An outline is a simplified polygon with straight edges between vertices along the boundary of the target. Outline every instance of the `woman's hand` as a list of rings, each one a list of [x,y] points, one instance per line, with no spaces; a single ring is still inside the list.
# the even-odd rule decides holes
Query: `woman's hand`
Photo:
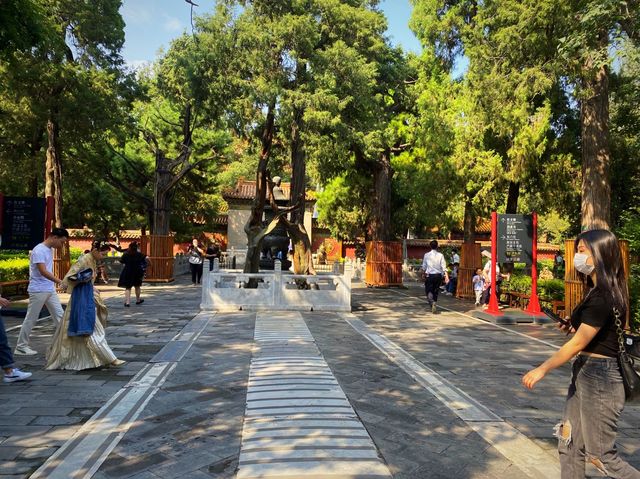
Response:
[[[534,388],[535,384],[545,377],[547,371],[541,367],[537,367],[524,375],[522,379],[522,383],[526,388],[530,390]]]
[[[567,335],[572,334],[576,332],[576,329],[571,325],[569,317],[565,317],[565,319],[566,323],[557,323],[556,327]]]

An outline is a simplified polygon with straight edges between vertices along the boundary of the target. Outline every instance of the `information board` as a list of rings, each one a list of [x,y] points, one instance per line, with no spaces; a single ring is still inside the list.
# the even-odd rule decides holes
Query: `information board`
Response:
[[[499,263],[524,263],[527,265],[531,265],[533,261],[533,217],[530,215],[498,214],[497,246]]]
[[[46,200],[42,198],[22,197],[7,197],[3,197],[1,216],[2,214],[2,228],[0,232],[0,249],[26,250],[30,250],[44,240],[45,228],[45,222]]]

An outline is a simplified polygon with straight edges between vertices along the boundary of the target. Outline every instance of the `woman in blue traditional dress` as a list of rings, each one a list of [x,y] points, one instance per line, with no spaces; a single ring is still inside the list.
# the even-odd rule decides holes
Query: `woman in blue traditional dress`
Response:
[[[94,241],[90,252],[80,257],[65,276],[61,284],[70,294],[70,299],[62,319],[56,330],[51,346],[48,351],[46,369],[81,370],[111,365],[115,367],[125,362],[118,359],[106,342],[105,331],[108,312],[106,306],[101,298],[98,290],[93,287],[97,269],[97,262],[102,259],[103,253],[109,250],[109,246],[98,241]]]

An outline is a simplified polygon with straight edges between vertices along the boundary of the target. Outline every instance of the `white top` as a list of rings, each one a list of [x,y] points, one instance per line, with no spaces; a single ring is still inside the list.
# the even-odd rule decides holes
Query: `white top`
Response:
[[[446,270],[446,262],[442,254],[435,250],[432,250],[424,255],[422,266],[423,271],[427,274],[444,274]]]
[[[473,279],[472,277],[473,287],[474,291],[482,291],[484,288],[484,278],[480,275],[474,275]]]
[[[455,252],[452,256],[452,263],[460,263],[460,256],[456,253]]]
[[[491,280],[491,273],[492,275],[491,268],[491,259],[489,259],[486,263],[484,267],[483,271],[486,275],[488,281],[490,282]],[[500,269],[499,264],[496,263],[496,277],[497,279],[500,274]]]
[[[199,251],[196,247],[191,246],[187,254],[188,254],[188,263],[198,265],[203,263],[203,258]]]
[[[53,272],[53,253],[52,248],[48,247],[43,243],[39,243],[32,251],[30,258],[30,277],[28,289],[28,293],[49,292],[55,292],[55,286],[54,282],[44,277],[38,269],[37,264],[44,264],[46,270],[51,273]]]

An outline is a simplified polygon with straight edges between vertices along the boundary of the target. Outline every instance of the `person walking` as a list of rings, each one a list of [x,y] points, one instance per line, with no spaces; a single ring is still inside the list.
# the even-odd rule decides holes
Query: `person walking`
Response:
[[[438,250],[438,243],[435,239],[430,242],[431,250],[425,254],[423,258],[422,269],[425,275],[425,293],[429,304],[431,308],[431,312],[437,314],[437,303],[439,290],[444,276],[445,284],[449,284],[449,280],[446,262],[443,255]]]
[[[145,272],[149,263],[148,257],[139,251],[137,242],[132,242],[121,257],[119,261],[124,265],[119,278],[118,287],[125,289],[124,307],[130,307],[131,289],[135,289],[136,305],[141,305],[144,301],[141,297],[141,287]]]
[[[447,295],[452,296],[456,294],[459,266],[458,262],[451,265],[451,272],[449,275],[449,282],[446,287]]]
[[[490,301],[492,284],[492,268],[491,253],[486,250],[483,250],[481,255],[487,258],[487,260],[482,271],[484,282],[484,289],[481,301],[486,309],[488,306]],[[503,279],[510,279],[510,274],[501,274],[500,265],[496,262],[496,295],[499,302],[501,292],[500,287]]]
[[[192,243],[189,247],[187,252],[188,260],[189,261],[193,285],[200,284],[203,272],[203,261],[204,253],[201,245],[197,239],[193,239]]]
[[[205,258],[209,260],[209,271],[213,271],[214,261],[217,258],[219,261],[221,256],[220,248],[216,241],[208,246],[206,251]]]
[[[50,348],[47,355],[46,369],[79,370],[90,369],[105,366],[119,366],[126,362],[117,358],[106,341],[105,331],[108,312],[105,304],[102,300],[99,291],[95,289],[93,284],[96,278],[97,265],[109,247],[106,243],[94,240],[89,254],[82,255],[65,276],[62,285],[69,289],[70,297],[65,313],[57,328]]]
[[[8,383],[26,380],[32,376],[32,374],[28,372],[22,371],[15,366],[13,356],[9,345],[5,327],[1,315],[0,316],[0,367],[3,371],[3,381]],[[0,296],[0,308],[10,306],[10,301],[9,300]]]
[[[69,235],[66,229],[54,228],[45,241],[37,245],[31,252],[30,259],[28,292],[29,296],[29,301],[26,315],[20,330],[14,354],[19,355],[34,355],[38,352],[30,347],[30,334],[39,316],[43,306],[46,306],[56,326],[58,325],[63,315],[63,310],[54,287],[62,282],[53,275],[53,249],[60,249],[68,239]]]
[[[551,371],[575,357],[572,376],[565,404],[562,422],[556,426],[562,479],[583,479],[585,475],[585,459],[594,464],[599,471],[607,477],[623,479],[640,479],[640,472],[621,458],[615,445],[618,421],[624,407],[625,393],[617,357],[619,347],[616,322],[616,316],[625,320],[629,306],[628,288],[619,243],[614,234],[606,230],[589,230],[578,235],[575,244],[574,266],[587,292],[570,317],[570,322],[563,326],[560,322],[559,327],[573,336],[544,363],[523,375],[522,384],[530,390]]]

